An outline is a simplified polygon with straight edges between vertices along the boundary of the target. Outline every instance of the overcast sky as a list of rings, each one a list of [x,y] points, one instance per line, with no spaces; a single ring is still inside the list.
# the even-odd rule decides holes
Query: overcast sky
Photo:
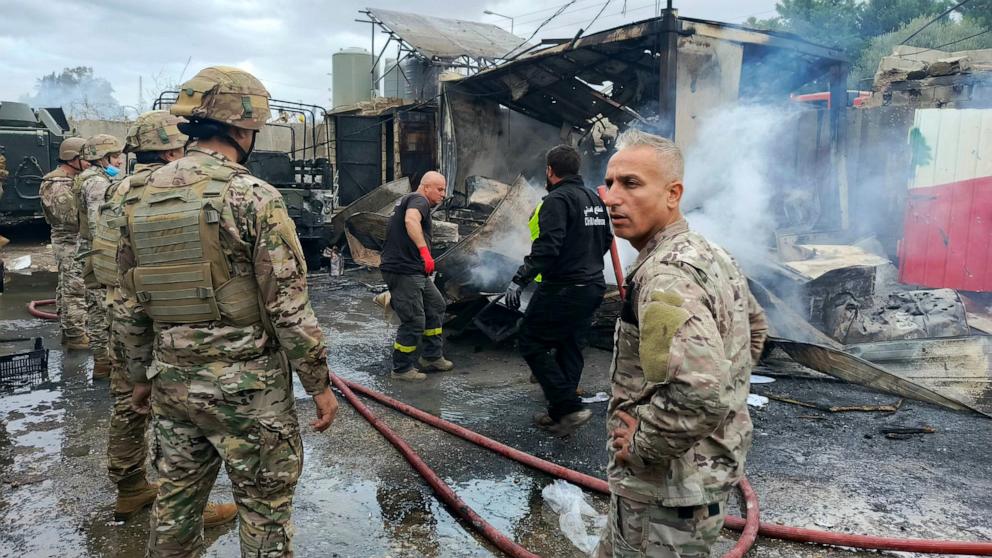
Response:
[[[328,106],[332,54],[344,47],[371,47],[371,25],[354,22],[363,16],[357,11],[369,6],[438,16],[489,22],[509,28],[509,20],[482,14],[485,9],[515,17],[515,34],[527,37],[566,0],[402,0],[282,0],[276,3],[257,0],[201,0],[193,4],[153,1],[107,0],[0,0],[0,100],[14,100],[32,91],[37,77],[66,67],[93,66],[96,75],[110,81],[121,104],[136,106],[139,99],[139,76],[143,77],[145,105],[150,104],[156,90],[190,76],[204,66],[221,64],[242,67],[260,78],[275,98]],[[774,14],[775,0],[675,0],[681,15],[739,23],[749,16],[767,17]],[[578,0],[539,32],[536,38],[569,37],[588,24],[604,5],[605,0]],[[654,16],[655,0],[612,0],[591,30],[598,30]],[[377,50],[384,44],[384,37],[376,36]]]

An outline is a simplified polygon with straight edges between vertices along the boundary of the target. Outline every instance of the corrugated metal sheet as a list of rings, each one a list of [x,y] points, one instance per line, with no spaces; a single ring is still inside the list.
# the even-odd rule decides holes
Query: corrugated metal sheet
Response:
[[[494,59],[499,58],[519,47],[525,40],[495,25],[461,20],[432,17],[418,14],[368,8],[369,14],[426,58],[453,59],[463,56]]]
[[[946,287],[971,291],[992,291],[992,110],[972,109],[922,109],[916,111],[915,124],[910,136],[915,166],[907,197],[903,240],[900,252],[900,280],[905,283],[933,287]]]

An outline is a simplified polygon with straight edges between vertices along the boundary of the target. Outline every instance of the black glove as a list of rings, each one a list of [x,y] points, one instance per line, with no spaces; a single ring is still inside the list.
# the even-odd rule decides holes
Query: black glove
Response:
[[[516,310],[520,307],[520,299],[523,286],[511,281],[505,293],[503,302],[508,308]]]

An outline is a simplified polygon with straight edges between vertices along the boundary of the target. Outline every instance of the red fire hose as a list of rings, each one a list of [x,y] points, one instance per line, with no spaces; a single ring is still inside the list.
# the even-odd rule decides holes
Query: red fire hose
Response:
[[[350,381],[331,376],[335,386],[342,384],[350,389],[429,425],[454,435],[557,478],[561,478],[579,486],[603,493],[610,493],[606,481],[564,467],[518,450],[389,397],[384,394]],[[758,501],[754,492],[744,480],[741,488],[747,503],[747,521],[735,517],[741,524],[744,531],[737,544],[724,558],[742,558],[754,543],[758,529]]]
[[[355,397],[351,389],[419,420],[553,476],[601,493],[609,493],[607,482],[522,452],[393,399],[381,393],[339,378],[332,374],[330,379],[352,405],[397,448],[446,504],[456,511],[499,548],[510,556],[531,558],[536,556],[503,535],[465,504],[430,468],[403,439],[398,436]],[[724,558],[741,558],[753,544],[757,534],[781,540],[865,549],[960,555],[992,556],[992,543],[898,538],[847,534],[758,522],[758,503],[756,495],[746,479],[742,479],[740,485],[747,509],[747,520],[729,514],[726,519],[726,527],[743,532],[737,544]],[[27,307],[30,314],[41,319],[56,320],[58,314],[42,311],[36,307],[54,305],[55,299],[30,301]],[[619,286],[623,283],[614,242],[612,250]]]
[[[621,300],[625,300],[626,296],[623,273],[620,260],[615,236],[614,235],[610,248],[611,258],[617,281],[617,284]],[[605,200],[607,189],[605,185],[601,185],[597,187],[597,192],[601,200]]]
[[[992,543],[898,538],[858,535],[792,527],[758,522],[758,504],[756,495],[746,479],[742,479],[740,486],[747,508],[747,520],[729,514],[726,519],[726,527],[743,532],[738,544],[723,558],[741,558],[753,543],[757,534],[771,538],[802,543],[808,543],[866,549],[961,555],[992,556]],[[517,450],[391,398],[383,394],[357,384],[331,376],[336,386],[342,385],[419,420],[534,468],[597,492],[608,493],[608,487],[605,481],[563,467]]]
[[[55,299],[48,299],[44,300],[32,301],[27,304],[28,312],[33,316],[38,318],[50,320],[57,320],[59,316],[55,313],[47,312],[36,308],[39,306],[46,306],[55,305]]]
[[[432,488],[441,500],[468,522],[504,553],[514,558],[540,558],[501,533],[469,507],[420,457],[411,447],[388,426],[376,417],[354,394],[346,383],[331,373],[330,378],[335,387],[341,392],[351,405],[399,451]]]

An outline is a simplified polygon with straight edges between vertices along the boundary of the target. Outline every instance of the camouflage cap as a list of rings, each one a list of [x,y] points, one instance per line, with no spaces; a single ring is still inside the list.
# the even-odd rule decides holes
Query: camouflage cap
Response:
[[[96,134],[85,141],[82,151],[82,159],[89,161],[94,161],[102,158],[108,155],[123,152],[124,146],[120,139],[108,134]]]
[[[163,110],[157,110],[142,113],[129,128],[125,142],[124,152],[165,151],[184,147],[189,137],[178,130],[178,124],[185,121],[181,118]]]
[[[270,95],[259,80],[247,72],[233,67],[216,66],[203,69],[195,76],[180,87],[178,99],[169,111],[174,115],[194,119],[204,119],[213,120],[234,127],[259,131],[270,117],[269,102]]]
[[[62,141],[59,148],[59,154],[58,156],[61,161],[70,161],[81,156],[86,140],[80,137],[71,137]]]

